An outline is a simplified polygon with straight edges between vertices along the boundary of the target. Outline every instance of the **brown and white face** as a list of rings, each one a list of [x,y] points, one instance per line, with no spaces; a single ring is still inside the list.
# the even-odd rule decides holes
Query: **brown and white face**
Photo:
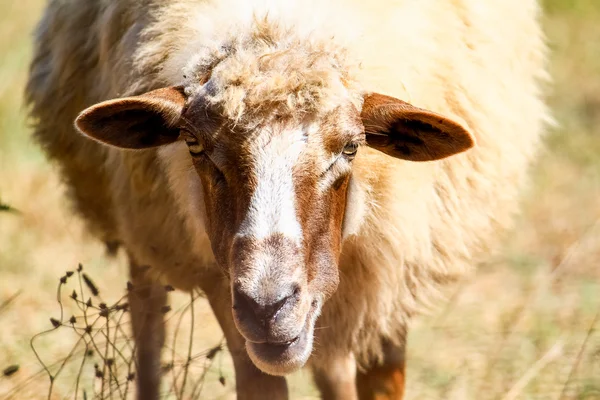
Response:
[[[187,143],[189,156],[201,185],[189,185],[203,192],[194,197],[203,199],[205,225],[217,263],[229,273],[235,324],[247,342],[247,350],[253,362],[264,372],[280,375],[292,372],[304,365],[312,350],[314,326],[324,302],[335,292],[339,280],[338,261],[342,245],[342,228],[353,161],[364,144],[394,157],[412,161],[428,161],[440,159],[464,151],[474,145],[474,138],[461,125],[442,116],[413,106],[400,100],[379,94],[366,95],[361,112],[349,102],[324,115],[305,115],[301,121],[273,117],[251,129],[237,127],[200,96],[188,99],[180,87],[169,87],[138,96],[113,100],[95,105],[82,112],[75,123],[80,131],[98,141],[125,149],[139,149],[166,145],[179,140]]]

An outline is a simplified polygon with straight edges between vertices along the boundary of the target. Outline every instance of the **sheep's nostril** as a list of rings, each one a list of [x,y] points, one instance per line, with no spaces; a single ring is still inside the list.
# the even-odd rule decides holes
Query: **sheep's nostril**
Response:
[[[254,310],[260,306],[253,300],[253,299],[238,288],[235,288],[234,292],[234,296],[233,307],[237,312],[254,314]]]
[[[291,296],[296,297],[298,297],[299,296],[301,291],[300,286],[296,284],[295,286],[294,284],[294,288]]]
[[[276,315],[288,302],[297,301],[299,297],[301,290],[298,285],[294,285],[293,289],[289,291],[285,291],[289,294],[279,298],[278,300],[269,302],[265,301],[258,302],[239,288],[235,288],[234,295],[234,309],[239,313],[253,316],[263,324],[267,323],[276,316]]]

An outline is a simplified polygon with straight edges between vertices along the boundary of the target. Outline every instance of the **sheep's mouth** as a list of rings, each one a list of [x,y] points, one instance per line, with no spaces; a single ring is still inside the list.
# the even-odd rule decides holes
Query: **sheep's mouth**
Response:
[[[265,342],[259,343],[248,341],[246,343],[246,348],[252,362],[260,369],[264,372],[273,375],[285,375],[296,371],[304,366],[311,354],[313,343],[314,326],[321,307],[315,302],[312,306],[305,320],[304,325],[299,335],[289,340],[282,342]]]

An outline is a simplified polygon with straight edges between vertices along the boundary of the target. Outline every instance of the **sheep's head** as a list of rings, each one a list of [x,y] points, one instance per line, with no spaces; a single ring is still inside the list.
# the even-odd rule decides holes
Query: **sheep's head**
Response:
[[[267,373],[281,375],[295,371],[306,362],[312,350],[314,325],[324,303],[335,291],[339,282],[338,262],[342,246],[344,221],[355,158],[361,157],[361,147],[369,146],[396,158],[411,161],[434,161],[467,150],[475,144],[472,135],[458,123],[438,114],[418,108],[395,98],[373,93],[364,96],[359,103],[343,99],[328,111],[317,110],[291,115],[265,109],[255,123],[240,123],[227,114],[221,105],[208,99],[209,94],[199,90],[190,95],[181,87],[167,87],[138,96],[111,100],[93,106],[82,112],[76,121],[77,129],[99,142],[125,149],[143,149],[167,145],[179,150],[171,153],[183,159],[194,172],[187,190],[199,192],[190,197],[199,202],[190,206],[199,208],[217,262],[229,274],[234,318],[238,330],[246,340],[248,352],[255,365]]]

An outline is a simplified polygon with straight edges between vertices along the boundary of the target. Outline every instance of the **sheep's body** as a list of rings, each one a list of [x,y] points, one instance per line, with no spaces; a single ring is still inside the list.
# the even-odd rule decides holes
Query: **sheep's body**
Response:
[[[438,163],[414,163],[399,161],[366,147],[355,161],[353,176],[363,198],[352,197],[346,221],[339,289],[325,305],[318,323],[328,329],[317,330],[318,346],[311,360],[321,364],[339,354],[353,353],[362,362],[380,354],[381,336],[399,341],[404,335],[408,318],[436,296],[440,285],[461,276],[493,246],[499,229],[508,226],[517,207],[517,196],[538,147],[547,111],[541,99],[539,84],[545,77],[545,47],[537,19],[539,10],[535,0],[433,0],[371,1],[347,0],[324,26],[313,14],[324,7],[286,5],[280,16],[273,8],[269,19],[291,28],[283,33],[264,22],[269,35],[303,43],[307,52],[323,50],[333,57],[351,85],[385,93],[466,122],[478,141],[474,149]],[[37,46],[27,93],[37,121],[35,136],[61,166],[77,208],[101,240],[121,242],[139,264],[148,265],[167,282],[183,290],[211,285],[200,277],[215,266],[209,242],[202,228],[192,221],[195,211],[185,190],[190,166],[164,162],[183,149],[176,144],[159,151],[126,152],[101,146],[77,134],[71,124],[80,110],[99,101],[181,83],[201,73],[212,56],[193,54],[194,48],[205,46],[217,54],[224,39],[250,33],[249,11],[253,2],[238,1],[219,8],[202,1],[176,0],[166,5],[154,0],[52,1],[37,33]],[[214,100],[224,102],[234,118],[244,106],[251,110],[260,109],[247,92],[243,102],[234,91]],[[306,100],[325,107],[331,93]],[[347,53],[335,50],[350,42]],[[249,67],[239,75],[256,73]]]

